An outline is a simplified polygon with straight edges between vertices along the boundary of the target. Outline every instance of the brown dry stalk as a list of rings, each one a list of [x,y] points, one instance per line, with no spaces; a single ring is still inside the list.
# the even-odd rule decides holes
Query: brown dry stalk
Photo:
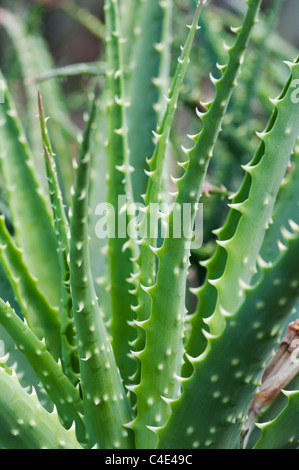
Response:
[[[245,427],[245,432],[248,438],[250,431],[256,420],[261,413],[262,408],[272,403],[280,393],[283,388],[289,384],[299,371],[299,318],[296,321],[289,324],[285,334],[276,352],[267,365],[264,372],[261,385],[258,392],[253,399],[249,410],[248,417]]]

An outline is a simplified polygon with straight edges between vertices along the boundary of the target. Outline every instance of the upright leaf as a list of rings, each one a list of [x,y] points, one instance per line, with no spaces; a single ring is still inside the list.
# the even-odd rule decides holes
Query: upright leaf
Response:
[[[104,325],[94,287],[90,264],[88,240],[88,193],[90,165],[90,141],[96,108],[96,100],[94,100],[85,129],[80,155],[75,192],[73,200],[71,227],[70,264],[71,289],[74,309],[74,314],[80,363],[80,373],[87,432],[87,437],[90,443],[95,443],[102,448],[132,448],[132,434],[124,428],[124,424],[131,420],[131,409],[112,350],[111,344]]]
[[[19,246],[23,251],[24,261],[28,267],[30,274],[38,279],[40,289],[46,296],[50,304],[55,307],[59,305],[61,276],[57,250],[58,246],[53,225],[53,221],[49,211],[48,203],[36,179],[34,168],[34,162],[21,124],[6,85],[4,77],[0,74],[4,89],[4,102],[0,107],[0,117],[1,125],[0,129],[1,171],[4,179],[14,226],[16,240]]]

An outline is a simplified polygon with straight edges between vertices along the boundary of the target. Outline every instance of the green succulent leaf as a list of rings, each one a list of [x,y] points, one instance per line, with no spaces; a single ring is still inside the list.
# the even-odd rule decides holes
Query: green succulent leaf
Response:
[[[85,127],[77,173],[77,179],[73,203],[71,224],[70,271],[71,288],[80,364],[80,373],[88,441],[104,448],[130,448],[132,437],[131,433],[124,428],[124,424],[130,421],[132,412],[115,359],[109,338],[103,321],[94,287],[90,266],[88,240],[88,192],[90,164],[90,139],[96,111],[97,93],[92,104],[88,122]]]
[[[180,391],[180,377],[182,364],[185,309],[186,278],[189,262],[190,243],[192,238],[192,230],[198,201],[201,193],[209,162],[240,65],[240,59],[246,47],[251,30],[256,20],[256,16],[259,10],[260,2],[250,2],[244,22],[234,46],[230,48],[229,61],[227,66],[223,67],[224,75],[216,84],[216,96],[206,114],[202,116],[203,128],[199,134],[193,138],[195,143],[194,147],[187,152],[186,171],[177,183],[178,191],[173,209],[166,219],[168,234],[161,248],[156,251],[159,263],[156,284],[146,290],[151,298],[151,315],[142,325],[146,333],[146,347],[138,356],[142,364],[140,385],[134,390],[139,399],[138,412],[135,424],[139,431],[141,446],[153,445],[155,438],[152,431],[147,427],[162,427],[169,415],[169,409],[167,401],[178,398]],[[178,239],[175,235],[175,220],[182,219],[182,208],[184,203],[188,203],[191,208],[191,214],[189,226],[184,228],[184,232]],[[158,373],[160,378],[155,391],[150,386],[150,377]],[[153,357],[157,358],[155,362],[151,361]]]
[[[48,134],[40,90],[38,94],[39,112],[43,145],[44,146],[46,170],[49,187],[50,200],[53,212],[54,224],[58,245],[59,260],[62,278],[61,287],[61,297],[59,309],[61,345],[61,352],[64,371],[74,384],[78,384],[78,373],[79,369],[78,360],[78,355],[76,347],[75,332],[70,283],[70,270],[69,266],[70,248],[69,237],[70,239],[70,229],[68,220],[66,216],[65,209],[61,192],[58,181],[57,172],[52,149]]]
[[[128,139],[130,150],[130,161],[135,170],[132,178],[134,201],[142,202],[141,196],[145,193],[147,182],[147,176],[145,170],[147,170],[146,160],[152,155],[155,148],[151,132],[156,130],[158,121],[162,114],[165,107],[165,101],[163,95],[167,95],[169,77],[163,71],[168,69],[167,64],[169,52],[169,34],[167,34],[172,2],[171,0],[162,2],[158,0],[144,0],[140,6],[140,24],[135,42],[132,70],[128,87],[130,105],[128,111],[128,122],[129,126]],[[139,119],[142,114],[147,119]]]
[[[207,276],[204,285],[199,289],[198,294],[199,301],[197,310],[191,320],[192,326],[192,334],[186,347],[189,354],[196,356],[204,350],[205,339],[202,335],[203,318],[208,319],[208,327],[213,334],[217,334],[221,329],[224,321],[221,309],[234,313],[242,301],[242,284],[248,284],[254,274],[259,253],[265,233],[271,221],[272,213],[278,192],[286,172],[298,135],[298,108],[292,100],[293,89],[291,85],[298,73],[298,61],[290,64],[291,74],[283,91],[274,102],[275,108],[264,132],[259,134],[261,142],[250,164],[244,166],[246,174],[240,189],[234,196],[230,205],[231,210],[223,227],[217,231],[217,248],[211,259],[206,262]],[[263,185],[260,184],[264,174],[268,175]],[[226,283],[230,278],[230,288]],[[277,164],[273,165],[274,157]]]
[[[46,348],[45,342],[37,338],[26,323],[21,320],[12,309],[9,304],[5,304],[0,298],[0,322],[11,336],[20,351],[22,351],[29,363],[40,379],[50,398],[56,406],[58,414],[64,426],[69,429],[75,421],[78,434],[82,440],[84,436],[84,428],[81,417],[83,412],[82,401],[79,394],[79,390],[75,389],[64,374],[61,365],[56,362]]]
[[[297,419],[298,415],[299,399],[299,393],[297,390],[292,392],[284,392],[288,399],[288,404],[278,416],[272,422],[257,425],[262,429],[262,435],[255,446],[254,449],[297,449],[299,441],[298,428],[298,423]]]
[[[171,403],[172,413],[166,426],[158,431],[160,448],[176,448],[183,440],[187,448],[197,447],[202,448],[239,448],[241,432],[252,400],[257,390],[266,363],[280,338],[285,322],[298,299],[298,269],[292,262],[298,251],[298,226],[293,224],[293,231],[284,242],[288,249],[282,250],[273,264],[263,266],[260,281],[244,289],[244,301],[235,314],[223,311],[226,322],[225,328],[217,336],[206,333],[207,343],[205,351],[196,358],[188,357],[193,367],[193,375],[182,380],[183,392],[181,398]],[[209,415],[209,428],[203,428],[200,423],[206,420]],[[169,434],[169,429],[177,429],[176,433]],[[189,426],[182,426],[185,421]],[[188,412],[190,417],[185,420]],[[233,344],[233,356],[231,351]]]
[[[133,168],[130,164],[129,158],[127,112],[127,99],[124,78],[123,56],[118,3],[108,0],[105,4],[107,44],[106,52],[107,60],[106,85],[107,121],[106,145],[107,169],[109,176],[107,183],[107,211],[108,241],[109,275],[110,281],[109,285],[111,300],[111,318],[110,325],[112,336],[112,343],[117,363],[120,369],[123,378],[127,384],[130,376],[134,373],[135,364],[130,355],[130,347],[129,342],[134,340],[136,333],[131,323],[135,317],[131,307],[136,302],[130,290],[129,279],[131,274],[135,269],[132,259],[136,257],[138,248],[134,239],[129,238],[127,228],[131,217],[128,212],[128,206],[134,202],[131,175]]]
[[[4,101],[0,106],[1,134],[1,172],[6,183],[6,187],[15,233],[15,237],[19,246],[23,251],[24,259],[31,275],[37,278],[41,291],[45,294],[51,305],[58,307],[60,296],[60,269],[57,248],[57,241],[53,225],[53,221],[49,211],[48,204],[38,183],[33,169],[34,163],[26,138],[15,107],[12,102],[5,80],[1,73],[0,78],[3,85]],[[35,249],[39,244],[40,250]]]
[[[56,358],[60,357],[61,344],[59,335],[60,323],[57,310],[49,305],[48,301],[40,291],[37,280],[31,276],[24,262],[22,252],[15,244],[6,227],[4,217],[0,217],[0,239],[1,243],[0,258],[3,268],[9,279],[16,298],[29,325],[39,338],[46,338],[47,344],[49,349]]]
[[[0,449],[104,449],[131,451],[139,449],[299,449],[298,421],[299,197],[299,61],[297,49],[282,37],[278,19],[297,7],[275,0],[264,6],[261,0],[218,2],[196,0],[104,0],[95,8],[71,0],[26,2],[19,0],[14,11],[7,0],[0,10],[1,43],[0,104]]]
[[[34,390],[30,393],[26,392],[21,386],[16,374],[11,368],[5,368],[5,364],[0,366],[0,395],[1,421],[0,442],[1,448],[16,449],[83,449],[76,438],[74,429],[66,430],[62,425],[59,420],[56,410],[51,413],[47,412],[41,405]]]

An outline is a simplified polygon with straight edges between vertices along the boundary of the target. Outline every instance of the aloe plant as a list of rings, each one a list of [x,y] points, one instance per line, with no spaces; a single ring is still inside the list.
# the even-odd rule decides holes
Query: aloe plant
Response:
[[[299,58],[286,56],[285,70],[273,78],[271,85],[277,92],[277,99],[270,96],[260,60],[248,60],[251,52],[277,68],[281,60],[265,42],[261,50],[255,33],[259,16],[263,39],[273,31],[282,1],[275,1],[267,13],[261,12],[261,0],[247,0],[241,26],[235,27],[240,13],[220,17],[226,32],[226,21],[233,22],[227,46],[213,29],[213,8],[208,1],[191,2],[193,15],[184,34],[184,43],[178,51],[176,41],[171,44],[171,25],[181,28],[180,2],[152,0],[133,1],[104,0],[104,24],[71,2],[61,2],[61,7],[103,42],[103,54],[93,63],[38,70],[29,62],[20,62],[31,108],[35,106],[39,117],[28,132],[10,87],[10,73],[1,73],[0,135],[1,167],[0,268],[0,444],[1,448],[128,449],[178,449],[299,448],[298,405],[299,392],[296,388],[298,334],[295,325],[291,361],[276,360],[286,375],[283,385],[295,384],[283,392],[287,400],[266,423],[262,423],[264,408],[254,419],[258,427],[248,421],[268,360],[276,361],[275,352],[287,327],[296,320],[299,295],[299,214],[298,210],[299,152]],[[68,160],[61,162],[61,142],[56,146],[55,129],[48,124],[47,113],[55,114],[50,93],[59,93],[59,81],[54,88],[39,88],[38,83],[79,74],[90,75],[89,105],[73,156],[74,178]],[[186,130],[192,146],[187,148],[179,120],[180,110],[192,106],[192,128]],[[2,10],[0,20],[18,48],[11,25],[20,23],[9,10]],[[217,77],[210,76],[210,99],[206,102],[205,89],[207,66],[217,70]],[[42,38],[19,27],[18,36],[24,35],[23,49],[31,43],[27,34]],[[260,99],[264,115],[256,117],[252,98]],[[229,178],[229,167],[239,176],[232,183]],[[204,228],[216,222],[219,228],[211,233]],[[265,130],[254,134],[253,125],[263,125]],[[75,147],[73,134],[64,146]],[[281,399],[280,390],[274,392],[272,401]],[[58,123],[68,111],[59,109]],[[41,158],[37,160],[37,129]],[[191,273],[196,277],[196,285],[191,288]],[[255,78],[260,73],[263,92]],[[221,218],[217,206],[226,208]],[[68,117],[64,128],[73,128]],[[173,65],[172,52],[179,58]],[[203,205],[203,226],[199,217]],[[201,43],[201,25],[205,46]]]

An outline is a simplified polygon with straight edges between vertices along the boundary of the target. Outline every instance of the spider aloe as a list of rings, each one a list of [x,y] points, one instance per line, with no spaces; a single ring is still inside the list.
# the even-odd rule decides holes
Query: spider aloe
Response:
[[[0,137],[1,177],[0,262],[0,447],[5,448],[124,449],[299,448],[298,334],[299,265],[294,261],[299,254],[299,203],[297,190],[299,179],[299,61],[291,45],[285,52],[271,51],[267,36],[280,40],[274,28],[283,1],[275,0],[268,11],[261,10],[261,0],[247,0],[243,12],[218,16],[230,46],[225,43],[213,21],[218,13],[208,1],[190,2],[188,30],[181,31],[178,10],[182,3],[171,0],[104,0],[103,23],[72,2],[62,2],[61,8],[83,24],[104,46],[98,62],[54,68],[41,32],[23,28],[18,14],[1,8],[0,20],[15,49],[26,86],[27,109],[21,108],[10,90],[10,70],[1,71]],[[61,95],[59,77],[89,75],[88,104],[81,133],[72,122],[66,107],[54,108],[52,98]],[[180,124],[180,111],[192,107],[192,126],[185,130],[191,144],[188,149]],[[271,84],[278,97],[268,94],[267,66],[274,70]],[[31,50],[44,57],[45,69],[40,69]],[[175,24],[184,43],[179,48],[172,30]],[[259,101],[264,113],[255,114],[252,94]],[[288,326],[293,335],[286,348],[284,334]],[[65,141],[55,136],[61,126]],[[208,100],[205,88],[210,70],[210,74]],[[267,380],[278,373],[282,381]],[[228,169],[238,176],[231,181]],[[192,272],[197,282],[191,287]]]

